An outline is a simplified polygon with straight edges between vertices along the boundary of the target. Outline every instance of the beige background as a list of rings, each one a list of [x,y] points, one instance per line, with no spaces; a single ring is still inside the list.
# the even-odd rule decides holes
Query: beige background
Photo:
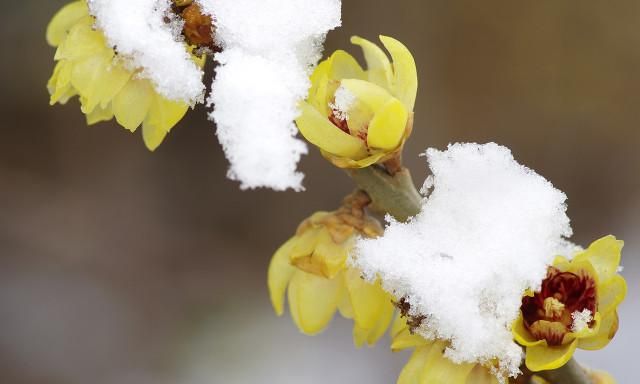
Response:
[[[317,209],[333,209],[352,184],[341,172],[326,165],[313,149],[300,166],[306,174],[306,193],[240,192],[236,184],[225,179],[226,163],[202,107],[182,121],[154,155],[146,151],[138,134],[131,135],[111,122],[87,128],[75,101],[66,106],[49,107],[45,83],[52,69],[53,50],[44,43],[44,29],[49,18],[65,1],[24,0],[5,4],[0,19],[1,133],[0,152],[0,382],[14,384],[59,384],[360,383],[393,383],[407,355],[388,352],[383,341],[380,348],[353,350],[348,322],[337,319],[321,337],[300,336],[288,317],[277,319],[268,304],[265,273],[272,251],[290,235],[299,221]],[[627,241],[624,258],[630,294],[622,309],[620,334],[605,351],[580,354],[581,360],[612,371],[622,384],[638,381],[629,361],[639,342],[640,227],[640,2],[635,0],[413,1],[345,0],[343,29],[329,35],[327,50],[347,47],[350,34],[373,38],[380,32],[399,38],[414,51],[421,74],[414,135],[406,150],[406,160],[419,182],[427,173],[419,153],[429,146],[441,148],[454,141],[493,141],[510,146],[518,160],[541,173],[568,194],[576,241],[583,244],[611,232]]]

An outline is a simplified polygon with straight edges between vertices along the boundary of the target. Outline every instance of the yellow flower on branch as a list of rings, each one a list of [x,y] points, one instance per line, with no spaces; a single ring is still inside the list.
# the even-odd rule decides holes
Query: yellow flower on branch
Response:
[[[50,104],[64,104],[75,96],[79,96],[82,111],[86,116],[88,125],[110,120],[115,116],[118,123],[133,133],[141,124],[144,142],[151,151],[157,148],[171,129],[183,118],[190,106],[184,102],[170,100],[157,93],[150,81],[139,76],[139,70],[130,68],[108,44],[102,32],[94,28],[94,19],[90,14],[85,0],[80,0],[66,5],[54,16],[48,26],[46,35],[48,43],[57,48],[54,59],[57,63],[47,85],[50,95]],[[204,57],[191,56],[201,68],[204,64]]]
[[[571,260],[561,257],[557,257],[542,284],[540,292],[525,296],[522,301],[521,314],[514,324],[512,330],[516,341],[526,348],[526,367],[532,371],[551,370],[563,366],[572,356],[576,348],[595,350],[605,347],[617,332],[618,326],[617,306],[623,301],[627,290],[626,281],[618,273],[623,242],[612,236],[606,236],[592,243],[589,248],[576,254]]]
[[[284,310],[285,293],[287,293],[290,312],[295,324],[305,334],[313,335],[323,331],[338,310],[345,317],[354,320],[353,336],[355,345],[373,344],[382,336],[390,324],[394,309],[390,295],[385,292],[378,283],[371,284],[362,279],[359,271],[347,265],[348,254],[353,246],[357,236],[374,237],[381,235],[382,229],[378,221],[368,216],[363,208],[371,202],[365,193],[357,193],[347,198],[341,208],[334,212],[318,212],[301,223],[295,235],[277,250],[270,263],[268,274],[268,283],[272,304],[277,314],[281,316]]]
[[[355,59],[345,51],[338,50],[318,66],[310,78],[312,83],[307,100],[300,105],[301,114],[296,121],[299,130],[306,139],[320,148],[323,156],[340,168],[360,168],[385,161],[399,154],[412,129],[413,121],[413,114],[418,82],[415,61],[408,49],[400,42],[390,37],[380,36],[380,40],[391,56],[392,62],[381,48],[371,42],[359,37],[353,37],[351,41],[362,48],[367,64],[367,70],[362,69]]]
[[[457,364],[445,357],[444,353],[448,345],[446,341],[438,340],[427,340],[421,336],[413,333],[413,327],[407,323],[419,322],[420,318],[412,318],[399,315],[395,320],[391,329],[392,343],[391,347],[393,351],[397,351],[410,348],[414,348],[413,354],[402,370],[396,384],[497,384],[501,381],[492,373],[490,368],[480,364],[468,363]],[[402,305],[403,299],[399,303]]]

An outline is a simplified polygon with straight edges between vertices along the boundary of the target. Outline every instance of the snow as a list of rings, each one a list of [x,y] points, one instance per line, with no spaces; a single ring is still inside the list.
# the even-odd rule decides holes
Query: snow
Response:
[[[293,122],[298,115],[297,103],[305,98],[310,85],[308,76],[320,57],[322,45],[327,32],[340,25],[341,4],[339,0],[292,0],[284,2],[280,0],[198,0],[204,12],[213,16],[216,27],[216,38],[224,50],[214,58],[221,65],[217,68],[209,103],[215,106],[210,116],[216,123],[218,137],[230,162],[228,177],[240,181],[242,189],[268,187],[278,190],[292,189],[301,191],[303,175],[296,170],[300,157],[307,152],[306,144],[295,137],[297,130]]]
[[[202,82],[203,71],[193,62],[182,40],[181,33],[182,23],[169,12],[172,0],[88,0],[90,12],[96,17],[96,25],[105,35],[110,45],[114,47],[120,57],[128,59],[132,69],[141,69],[140,76],[151,80],[156,91],[168,99],[193,104],[203,100],[205,88]]]
[[[571,314],[573,320],[571,328],[572,332],[579,332],[587,328],[593,319],[592,312],[586,308],[582,311],[576,311]]]
[[[331,109],[336,117],[341,120],[348,120],[349,118],[348,113],[350,109],[356,101],[356,96],[350,91],[346,88],[342,86],[339,86],[334,95],[334,102],[330,104]]]
[[[566,240],[572,233],[566,211],[566,196],[541,176],[516,162],[508,148],[490,143],[485,145],[471,144],[453,144],[445,151],[428,149],[426,155],[432,174],[425,182],[423,190],[424,198],[421,212],[407,223],[398,222],[389,217],[385,235],[379,238],[359,240],[350,262],[361,270],[368,279],[381,278],[384,288],[398,298],[405,297],[411,305],[411,314],[427,316],[416,332],[428,339],[440,338],[451,341],[445,355],[455,362],[471,362],[486,363],[496,359],[499,363],[498,374],[518,375],[523,350],[512,340],[510,326],[518,315],[522,296],[526,289],[538,289],[554,257],[572,246]]]

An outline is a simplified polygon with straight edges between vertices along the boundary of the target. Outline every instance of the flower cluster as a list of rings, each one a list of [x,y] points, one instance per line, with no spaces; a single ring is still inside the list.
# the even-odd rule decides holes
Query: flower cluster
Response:
[[[57,47],[55,58],[57,63],[47,86],[51,96],[50,101],[52,105],[57,103],[66,104],[73,96],[79,96],[82,111],[85,115],[89,125],[115,118],[119,124],[133,133],[141,124],[144,142],[150,150],[156,149],[171,129],[183,118],[190,106],[187,102],[170,100],[156,91],[152,82],[140,76],[140,68],[132,68],[126,58],[120,57],[113,47],[109,46],[103,33],[94,27],[94,18],[89,13],[86,0],[81,0],[66,5],[52,19],[47,29],[47,40],[50,45]],[[193,61],[201,68],[204,63],[204,56],[199,57],[192,54]]]
[[[272,259],[268,273],[268,285],[274,309],[280,316],[284,310],[284,296],[287,291],[290,313],[295,323],[302,332],[311,335],[319,333],[326,327],[337,310],[343,316],[354,321],[353,335],[355,344],[359,346],[365,343],[372,345],[385,333],[391,321],[394,309],[391,297],[377,284],[370,284],[362,279],[359,271],[347,265],[348,256],[358,236],[373,238],[382,234],[382,229],[378,221],[367,215],[365,208],[370,202],[368,196],[360,191],[344,199],[343,207],[333,212],[317,212],[301,223],[295,235],[277,250]]]

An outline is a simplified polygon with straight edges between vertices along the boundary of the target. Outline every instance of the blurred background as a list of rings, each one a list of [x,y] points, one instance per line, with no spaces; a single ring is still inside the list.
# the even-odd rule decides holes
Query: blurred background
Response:
[[[12,384],[61,384],[358,383],[393,384],[408,355],[390,353],[384,340],[378,348],[353,349],[349,322],[337,318],[323,335],[311,338],[299,334],[289,317],[277,318],[269,305],[265,274],[272,252],[294,232],[298,222],[316,210],[332,210],[353,186],[346,176],[323,161],[314,148],[299,166],[306,174],[304,193],[239,190],[238,185],[225,178],[227,164],[203,109],[197,108],[175,128],[156,153],[147,152],[140,137],[108,122],[88,128],[75,100],[66,106],[49,107],[45,84],[52,70],[54,50],[43,41],[46,23],[65,0],[24,0],[7,4],[0,15],[0,41],[6,52],[0,57],[2,135],[0,141],[0,382]],[[344,0],[343,28],[329,35],[326,51],[348,47],[348,36],[358,34],[372,39],[381,32],[403,40],[414,52],[421,76],[414,134],[405,151],[406,162],[420,184],[428,172],[419,154],[427,147],[442,148],[455,141],[496,142],[510,147],[518,160],[539,172],[568,194],[575,241],[584,245],[611,232],[626,241],[623,263],[630,294],[622,306],[620,333],[605,351],[579,353],[580,362],[611,371],[621,383],[637,383],[637,370],[629,364],[640,343],[640,290],[640,4],[637,0],[526,1]]]

